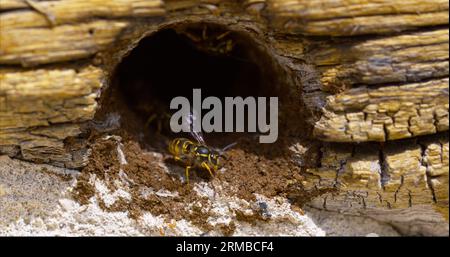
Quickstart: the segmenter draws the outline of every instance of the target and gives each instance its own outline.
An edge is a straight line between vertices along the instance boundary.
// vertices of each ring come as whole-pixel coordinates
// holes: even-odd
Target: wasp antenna
[[[228,150],[229,149],[233,147],[238,143],[236,142],[234,142],[230,144],[221,149],[220,151],[222,154]]]

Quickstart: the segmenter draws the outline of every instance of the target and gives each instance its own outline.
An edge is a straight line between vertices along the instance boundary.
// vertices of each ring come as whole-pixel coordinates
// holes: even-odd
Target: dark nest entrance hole
[[[198,23],[194,24],[170,26],[142,39],[139,43],[116,67],[110,79],[110,85],[102,95],[94,123],[102,131],[121,136],[123,145],[123,154],[128,164],[119,163],[117,141],[104,139],[104,133],[96,133],[98,129],[90,130],[89,138],[92,146],[92,155],[75,192],[80,192],[77,197],[86,201],[96,192],[89,181],[91,172],[104,179],[114,190],[115,184],[109,178],[120,175],[121,170],[135,183],[132,202],[116,208],[132,211],[148,210],[157,215],[173,210],[184,210],[180,203],[197,201],[199,196],[178,180],[173,178],[174,173],[184,176],[184,166],[176,162],[168,155],[167,144],[176,137],[189,137],[189,135],[172,133],[169,129],[170,101],[177,96],[184,96],[192,101],[192,88],[202,88],[202,99],[208,96],[225,97],[248,96],[279,97],[279,131],[277,143],[271,144],[260,144],[258,138],[246,133],[209,133],[205,138],[208,145],[219,148],[234,142],[239,143],[227,152],[223,170],[215,173],[214,180],[233,186],[222,188],[220,192],[226,195],[236,195],[240,198],[253,202],[256,193],[270,197],[282,195],[301,205],[315,194],[302,189],[301,168],[294,159],[290,147],[299,140],[307,139],[304,115],[298,80],[270,49],[244,31],[229,30],[223,26],[212,24]],[[161,189],[178,192],[182,199],[155,201],[143,199],[139,190],[140,186],[150,187],[157,191]],[[211,178],[207,172],[196,170],[190,174],[190,183]],[[113,122],[116,116],[120,116],[120,127],[115,127]],[[180,211],[182,217],[191,219],[193,215]],[[317,160],[306,156],[305,162]],[[207,223],[204,214],[200,223]],[[162,161],[170,172],[161,166]],[[112,132],[107,126],[112,125]],[[153,153],[160,152],[161,156]]]
[[[198,24],[178,25],[163,29],[143,39],[139,43],[117,66],[113,74],[109,91],[103,98],[102,106],[111,111],[114,107],[121,115],[121,127],[138,139],[141,144],[148,145],[157,150],[167,147],[167,141],[176,137],[189,137],[189,135],[171,133],[170,127],[170,115],[176,111],[169,108],[171,100],[177,96],[184,96],[192,102],[192,89],[200,87],[203,99],[208,96],[217,96],[223,101],[224,97],[271,96],[279,97],[279,141],[286,135],[290,136],[298,132],[305,132],[301,109],[300,87],[296,85],[290,72],[280,64],[268,50],[244,32],[232,31],[223,26],[215,24],[197,23]],[[242,133],[214,133],[204,134],[207,142],[218,147],[223,146],[244,137],[249,137],[258,142],[257,137]],[[204,115],[208,110],[203,110]]]

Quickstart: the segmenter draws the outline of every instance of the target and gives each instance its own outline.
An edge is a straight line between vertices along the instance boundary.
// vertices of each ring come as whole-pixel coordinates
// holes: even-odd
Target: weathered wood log
[[[44,27],[55,26],[70,23],[79,23],[94,18],[105,18],[114,19],[130,17],[150,17],[163,15],[165,11],[162,7],[163,3],[159,0],[131,1],[124,0],[112,1],[90,1],[71,0],[63,2],[57,1],[47,1],[36,4],[45,11],[49,17],[33,10],[20,11],[20,15],[13,11],[6,13],[0,17],[0,22],[4,28],[11,29],[38,27]],[[50,18],[51,24],[48,23]]]
[[[383,146],[345,146],[333,144],[325,145],[322,150],[321,168],[308,170],[309,178],[305,184],[308,188],[338,189],[339,193],[331,193],[325,194],[312,201],[311,206],[353,214],[363,213],[384,221],[407,223],[408,220],[420,219],[427,220],[448,220],[448,153],[449,149],[448,134],[416,140],[403,141],[401,145],[395,142],[389,143]],[[407,220],[403,215],[408,212],[403,211],[409,209]],[[447,233],[444,228],[440,233]]]
[[[315,141],[322,142],[318,166],[306,170],[305,188],[335,190],[312,200],[311,206],[353,213],[361,213],[381,219],[399,219],[408,213],[420,220],[426,214],[434,222],[448,221],[448,135],[448,94],[449,80],[448,1],[438,0],[429,1],[405,0],[400,1],[262,0],[229,1],[119,0],[96,1],[62,0],[33,1],[1,0],[0,8],[0,152],[27,160],[77,168],[84,166],[89,158],[89,148],[67,148],[66,140],[82,134],[81,127],[93,118],[98,110],[100,92],[110,86],[112,72],[119,61],[145,36],[174,24],[207,22],[216,23],[255,38],[299,83],[306,114],[310,119]]]
[[[24,71],[13,69],[0,69],[1,94],[0,115],[0,139],[2,151],[13,156],[20,153],[24,159],[41,162],[51,162],[60,166],[77,167],[84,165],[87,158],[87,149],[81,149],[71,152],[66,149],[63,141],[68,137],[75,136],[81,133],[78,124],[93,118],[97,104],[96,97],[101,86],[102,72],[99,68],[88,65],[72,66],[65,68],[47,68]],[[85,156],[79,156],[82,151]]]
[[[57,123],[80,122],[92,119],[96,105],[95,99],[97,91],[101,86],[102,73],[101,69],[88,65],[75,67],[38,69],[25,71],[10,69],[0,70],[0,78],[2,82],[1,129],[23,129],[33,127],[42,126],[46,127],[53,123]]]
[[[385,86],[377,88],[358,88],[333,96],[328,97],[323,117],[315,125],[315,135],[325,141],[345,142],[380,141],[392,140],[435,133],[448,130],[448,78],[426,82],[396,86]]]
[[[322,90],[334,92],[362,84],[369,85],[396,82],[413,82],[433,78],[446,77],[448,68],[448,29],[439,29],[424,32],[408,33],[398,36],[383,37],[369,40],[358,40],[335,42],[326,42],[322,45],[311,49],[312,60],[318,66],[321,73],[321,81],[323,86]]]
[[[94,22],[85,24],[60,26],[53,29],[45,28],[2,30],[0,35],[1,39],[2,55],[0,58],[0,63],[5,64],[20,64],[25,67],[42,64],[74,60],[90,57],[96,53],[105,49],[114,41],[114,37],[123,29],[127,26],[127,22],[117,22],[95,21]],[[29,36],[24,38],[24,34]],[[73,45],[72,42],[78,42]]]
[[[375,34],[397,32],[420,27],[440,25],[448,24],[448,9],[449,5],[447,1],[440,0],[423,2],[418,0],[404,1],[335,1],[324,0],[316,1],[294,0],[295,1],[275,0],[267,0],[267,16],[275,29],[291,33],[299,33],[313,35],[349,36],[365,34]]]

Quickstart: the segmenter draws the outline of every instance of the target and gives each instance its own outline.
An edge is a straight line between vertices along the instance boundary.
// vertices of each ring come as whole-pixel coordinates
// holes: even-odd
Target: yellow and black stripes
[[[180,157],[183,155],[189,155],[191,150],[195,145],[193,142],[187,139],[183,138],[176,138],[170,143],[169,148],[169,152],[176,157]]]
[[[219,155],[208,147],[204,145],[195,143],[188,139],[184,138],[176,138],[170,143],[169,148],[169,152],[173,155],[175,160],[183,162],[186,167],[186,179],[189,184],[189,170],[192,168],[198,168],[206,170],[213,176],[213,172],[217,171],[219,167]]]

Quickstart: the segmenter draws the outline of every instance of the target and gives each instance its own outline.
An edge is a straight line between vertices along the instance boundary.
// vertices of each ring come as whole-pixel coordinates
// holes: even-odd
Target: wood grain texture
[[[297,33],[313,35],[350,36],[366,34],[374,34],[398,32],[421,27],[448,24],[448,1],[438,0],[429,1],[411,0],[404,1],[376,0],[363,1],[355,0],[342,1],[322,0],[317,1],[297,0],[266,0],[265,16],[270,20],[270,24],[277,30],[292,33]]]
[[[21,129],[40,126],[51,126],[52,124],[63,123],[81,122],[91,119],[95,113],[97,92],[102,85],[102,70],[89,65],[84,67],[68,68],[40,69],[27,71],[10,71],[0,70],[0,130]]]
[[[124,21],[117,21],[113,22],[105,21],[95,21],[91,22],[74,25],[64,25],[53,28],[41,28],[5,30],[0,30],[0,64],[19,64],[25,67],[33,66],[44,64],[76,60],[89,57],[100,51],[104,50],[112,44],[119,33],[128,26],[128,22]]]
[[[354,214],[363,213],[381,220],[400,221],[405,219],[402,215],[410,215],[408,220],[412,223],[415,219],[434,220],[448,220],[448,187],[449,161],[448,157],[449,147],[448,135],[442,134],[441,135],[415,140],[404,140],[400,143],[394,142],[383,145],[349,145],[327,144],[322,147],[321,168],[309,169],[306,173],[309,179],[304,183],[305,187],[313,189],[336,189],[333,193],[324,194],[313,201],[311,205],[317,208],[340,211],[346,213]],[[435,228],[442,234],[449,233],[443,229]],[[435,211],[442,214],[436,216]]]
[[[381,141],[392,140],[435,133],[448,130],[448,110],[449,106],[448,95],[449,79],[445,78],[426,82],[395,86],[385,86],[377,88],[371,88],[363,87],[350,90],[346,92],[328,97],[323,116],[315,125],[314,132],[317,138],[325,141],[346,142]]]
[[[3,0],[1,1],[0,2],[0,10],[7,10],[16,9],[25,8],[29,7],[25,1],[21,0]]]
[[[448,29],[439,29],[430,31],[409,33],[402,35],[350,41],[319,42],[311,46],[309,52],[313,61],[318,67],[321,74],[322,90],[334,93],[360,85],[371,85],[387,83],[396,83],[413,82],[435,78],[448,77],[449,41]]]
[[[4,28],[9,29],[47,27],[71,23],[80,23],[89,20],[93,18],[112,19],[132,17],[134,18],[143,17],[150,17],[163,16],[165,12],[162,0],[137,0],[133,1],[125,0],[91,0],[87,1],[79,0],[67,0],[63,1],[42,1],[34,3],[52,17],[46,17],[43,14],[31,9],[27,10],[13,11],[7,12],[0,14],[0,22]],[[49,24],[49,19],[52,19],[52,24]]]
[[[75,137],[81,133],[80,124],[93,118],[97,105],[96,99],[103,80],[101,69],[88,65],[74,67],[37,69],[26,71],[6,69],[0,70],[0,151],[11,156],[19,154],[26,160],[49,163],[59,166],[75,168],[85,165],[88,159],[88,149],[83,148],[69,149],[65,146],[64,140],[69,137]]]

